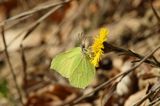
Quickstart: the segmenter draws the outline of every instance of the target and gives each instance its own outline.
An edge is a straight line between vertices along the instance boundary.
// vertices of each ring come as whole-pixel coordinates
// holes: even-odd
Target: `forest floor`
[[[160,106],[160,27],[160,0],[82,0],[4,0],[0,2],[0,24],[1,28],[0,45],[0,106],[72,106],[150,106]],[[78,34],[83,33],[86,39],[85,41],[89,46],[102,27],[109,28],[109,34],[106,42],[109,44],[104,48],[111,47],[107,53],[107,49],[101,60],[98,68],[96,68],[96,76],[93,82],[84,89],[75,88],[70,85],[67,79],[63,77],[55,71],[50,69],[50,65],[53,58],[60,53],[80,45],[82,41]]]

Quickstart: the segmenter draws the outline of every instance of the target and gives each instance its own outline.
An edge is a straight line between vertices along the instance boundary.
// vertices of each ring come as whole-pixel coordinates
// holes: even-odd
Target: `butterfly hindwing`
[[[79,88],[84,88],[88,85],[90,84],[93,79],[95,75],[95,69],[93,65],[91,63],[88,56],[84,54],[81,54],[81,56],[80,60],[81,60],[77,66],[74,70],[69,79],[69,80],[71,84],[72,85]]]

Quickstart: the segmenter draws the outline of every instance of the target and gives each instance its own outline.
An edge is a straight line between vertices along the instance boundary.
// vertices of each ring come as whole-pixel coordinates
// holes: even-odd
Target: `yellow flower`
[[[103,55],[103,50],[102,50],[104,47],[103,42],[107,40],[108,33],[109,33],[108,29],[104,28],[101,28],[99,32],[99,35],[95,37],[94,41],[91,47],[92,54],[91,59],[91,63],[96,67],[98,67],[100,65],[98,64],[100,60],[102,55]]]

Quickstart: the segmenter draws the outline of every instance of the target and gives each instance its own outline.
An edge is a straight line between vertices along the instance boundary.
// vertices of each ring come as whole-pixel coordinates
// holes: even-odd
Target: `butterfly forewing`
[[[77,61],[79,60],[75,59],[81,55],[81,48],[79,47],[76,48],[74,48],[66,52],[62,53],[58,55],[52,60],[51,65],[51,69],[53,69],[60,73],[61,75],[67,78],[69,78],[75,65],[76,63],[77,65]]]

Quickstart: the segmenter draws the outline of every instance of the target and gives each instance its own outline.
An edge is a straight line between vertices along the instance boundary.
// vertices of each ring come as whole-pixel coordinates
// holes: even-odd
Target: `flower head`
[[[104,28],[101,28],[99,32],[98,37],[97,35],[94,39],[94,41],[91,47],[92,54],[91,59],[91,63],[96,67],[98,67],[99,64],[98,64],[100,60],[102,55],[103,55],[103,50],[102,50],[104,47],[103,42],[107,40],[108,33],[109,33],[108,29]]]

